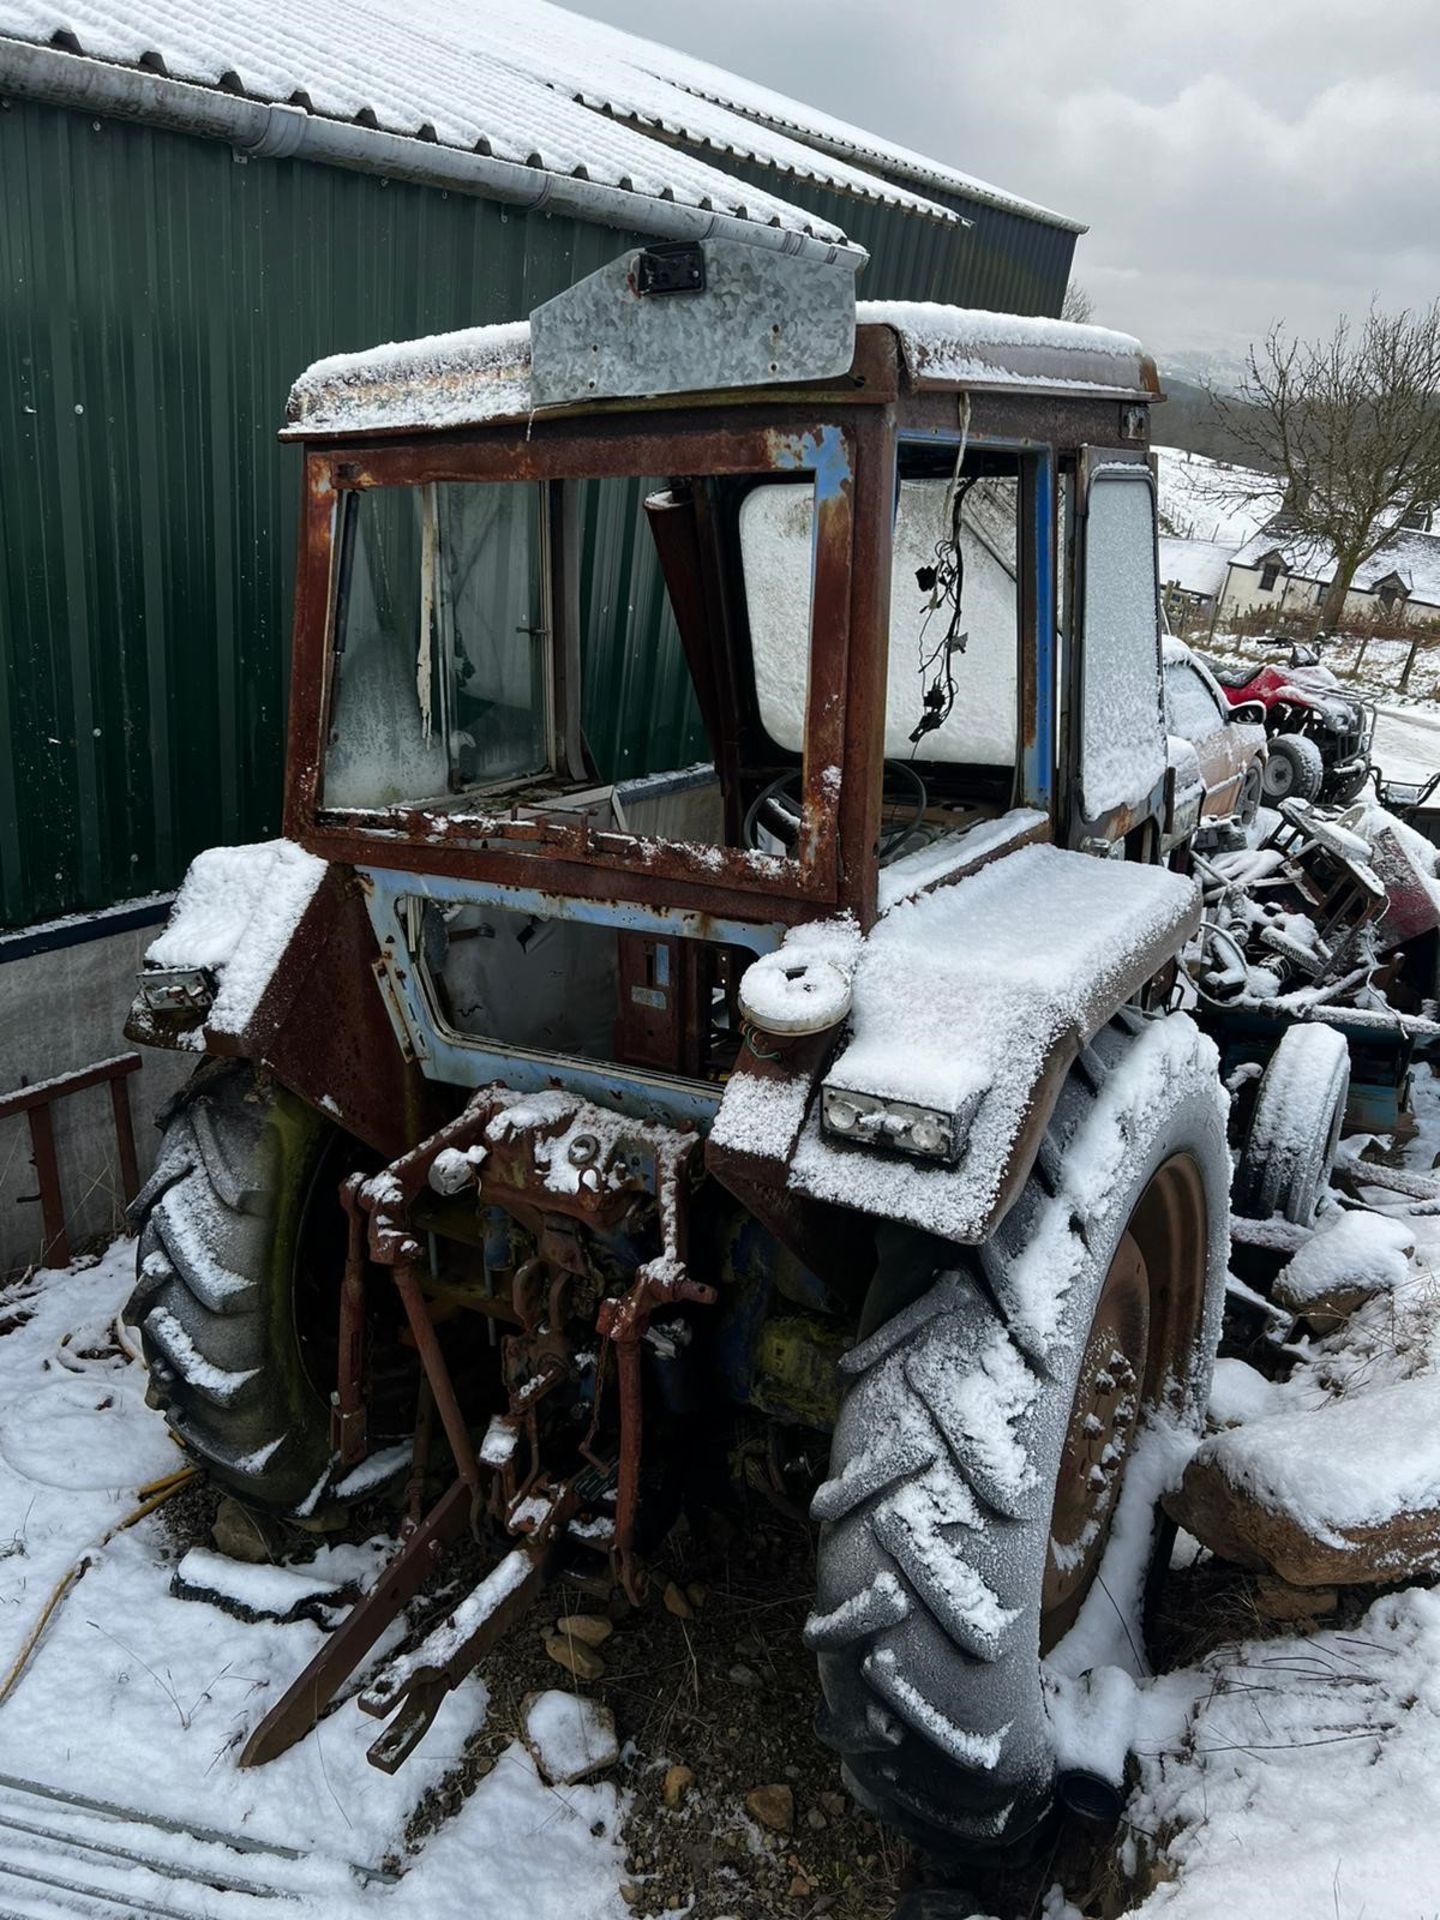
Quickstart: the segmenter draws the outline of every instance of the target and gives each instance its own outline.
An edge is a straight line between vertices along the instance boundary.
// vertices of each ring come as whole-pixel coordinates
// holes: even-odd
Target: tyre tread
[[[838,1750],[861,1802],[922,1846],[944,1851],[992,1849],[1029,1831],[1048,1806],[1053,1763],[1036,1654],[1038,1599],[1026,1555],[1040,1526],[1048,1543],[1050,1484],[1024,1472],[1029,1419],[1052,1398],[1056,1371],[1020,1311],[1015,1269],[1060,1206],[1083,1237],[1096,1229],[1065,1197],[1065,1163],[1069,1147],[1103,1099],[1117,1067],[1152,1021],[1128,1009],[1093,1037],[1065,1084],[1035,1169],[1001,1229],[983,1249],[953,1249],[953,1267],[921,1298],[851,1351],[843,1365],[849,1381],[837,1424],[832,1461],[842,1463],[816,1496],[813,1511],[822,1522],[816,1607],[805,1637],[818,1656],[826,1708],[817,1723],[822,1738]],[[1228,1170],[1212,1053],[1198,1035],[1183,1062],[1177,1098],[1194,1093],[1204,1075],[1210,1115],[1205,1149],[1211,1186],[1222,1209]],[[901,1729],[898,1741],[876,1737],[875,1707]],[[1011,1407],[1008,1452],[995,1423]]]

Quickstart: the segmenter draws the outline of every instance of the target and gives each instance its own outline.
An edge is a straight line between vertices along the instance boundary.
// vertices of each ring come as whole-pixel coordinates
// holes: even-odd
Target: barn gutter
[[[0,38],[0,92],[74,110],[142,121],[171,131],[223,140],[247,158],[302,158],[425,186],[470,193],[529,210],[563,215],[656,238],[695,239],[724,236],[803,259],[848,264],[857,273],[869,257],[863,248],[665,199],[314,114],[287,103],[271,104],[42,46]]]

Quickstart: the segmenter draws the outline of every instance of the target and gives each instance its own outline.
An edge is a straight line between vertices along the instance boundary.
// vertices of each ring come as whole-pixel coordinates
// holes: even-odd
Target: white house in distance
[[[1257,616],[1319,612],[1334,576],[1334,558],[1323,544],[1298,536],[1284,521],[1279,487],[1269,477],[1180,449],[1157,447],[1161,591],[1172,625],[1192,628],[1201,621],[1219,627]],[[1440,621],[1440,514],[1419,514],[1398,525],[1382,550],[1359,569],[1345,602],[1345,619],[1409,626]]]
[[[1324,545],[1288,534],[1280,518],[1258,531],[1231,556],[1220,604],[1220,618],[1243,618],[1259,612],[1312,611],[1323,604],[1335,574],[1334,558]],[[1440,531],[1432,530],[1434,516],[1427,514],[1401,525],[1377,554],[1359,568],[1344,603],[1344,619],[1361,620],[1381,617],[1398,625],[1440,621]]]
[[[1225,588],[1234,547],[1222,542],[1161,535],[1159,543],[1159,574],[1166,611],[1173,627],[1191,627],[1200,620],[1209,621]]]

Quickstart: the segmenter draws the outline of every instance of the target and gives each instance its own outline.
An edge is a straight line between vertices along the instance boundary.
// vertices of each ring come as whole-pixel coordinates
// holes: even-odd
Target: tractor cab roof
[[[473,328],[321,359],[292,388],[282,437],[309,441],[490,427],[564,413],[576,416],[622,400],[640,408],[658,401],[758,398],[758,390],[858,395],[858,370],[890,367],[893,390],[992,392],[1145,402],[1160,397],[1155,365],[1132,336],[1093,326],[928,303],[856,302],[848,269],[823,282],[826,270],[771,254],[762,262],[766,283],[755,287],[752,262],[734,260],[735,242],[704,242],[706,286],[674,299],[636,297],[636,278],[649,256],[640,251],[623,257],[523,321]],[[788,284],[785,276],[804,272],[805,284]]]

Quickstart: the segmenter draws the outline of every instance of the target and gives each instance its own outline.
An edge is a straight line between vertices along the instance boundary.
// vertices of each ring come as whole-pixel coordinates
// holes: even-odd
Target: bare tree
[[[1406,515],[1440,506],[1440,303],[1439,299],[1424,311],[1386,315],[1373,306],[1358,330],[1343,315],[1329,338],[1306,342],[1287,336],[1279,324],[1248,355],[1246,376],[1234,394],[1210,396],[1222,421],[1255,463],[1280,478],[1286,541],[1315,547],[1335,568],[1320,616],[1322,625],[1338,625],[1356,570],[1381,550]],[[1251,484],[1237,474],[1236,492]]]
[[[1061,318],[1066,321],[1081,323],[1092,321],[1094,310],[1093,296],[1078,282],[1071,279],[1067,286],[1062,306]]]

